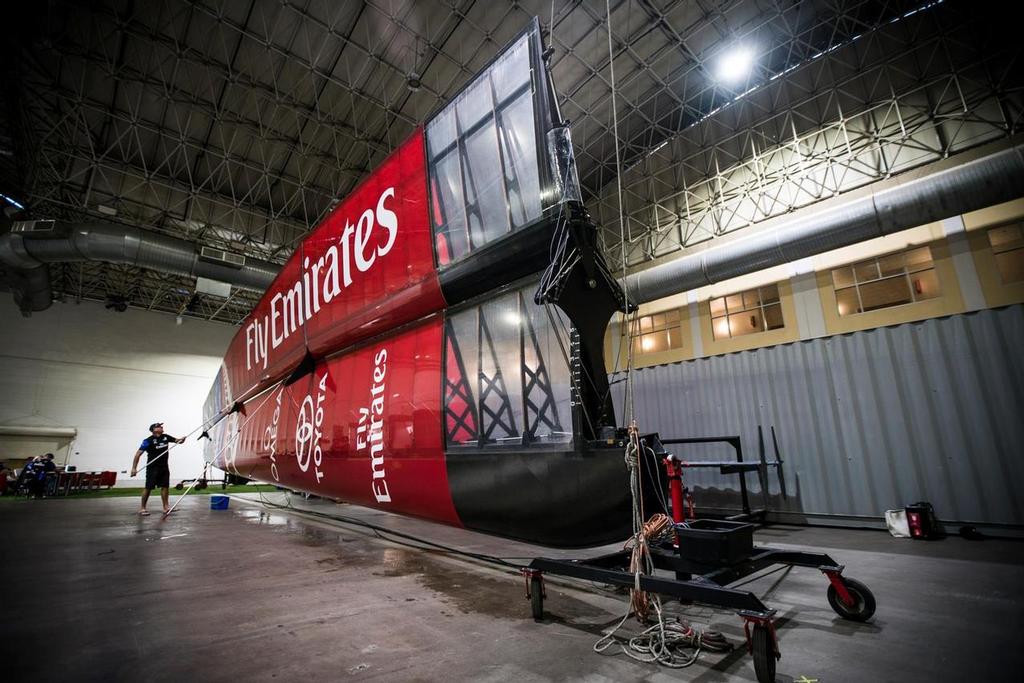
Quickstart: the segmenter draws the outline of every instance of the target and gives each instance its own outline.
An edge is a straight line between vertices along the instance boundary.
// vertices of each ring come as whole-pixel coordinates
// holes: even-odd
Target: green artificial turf
[[[140,497],[144,488],[126,487],[116,487],[114,488],[79,492],[53,498],[47,498],[53,500],[114,497]],[[251,484],[247,485],[230,485],[224,490],[219,484],[210,483],[206,489],[201,490],[194,488],[188,494],[205,495],[213,494],[271,492],[277,490],[276,486]],[[0,496],[0,502],[9,501],[20,501],[31,500],[27,496]],[[184,488],[179,491],[172,486],[169,493],[172,497],[184,493]],[[155,490],[152,495],[158,499],[160,490]]]

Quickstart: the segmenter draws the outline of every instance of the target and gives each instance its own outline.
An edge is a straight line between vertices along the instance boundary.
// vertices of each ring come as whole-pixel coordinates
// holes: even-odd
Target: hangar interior
[[[1010,8],[955,0],[340,0],[101,0],[12,7],[4,29],[0,121],[0,508],[3,575],[41,587],[1,599],[14,679],[214,679],[866,681],[1005,680],[1022,665],[1019,582],[1024,555],[1024,161],[1024,66]],[[40,641],[62,654],[38,657]]]

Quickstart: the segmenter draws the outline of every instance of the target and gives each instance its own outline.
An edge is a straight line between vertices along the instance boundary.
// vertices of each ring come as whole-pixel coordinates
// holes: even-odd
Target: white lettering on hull
[[[357,451],[365,451],[369,446],[371,470],[371,489],[377,503],[387,503],[392,501],[386,478],[386,446],[384,438],[384,417],[386,396],[387,350],[382,348],[374,356],[373,382],[371,387],[369,407],[360,409],[360,418],[356,436]]]
[[[315,391],[305,397],[300,407],[296,425],[295,446],[297,464],[302,472],[307,472],[312,468],[318,484],[324,479],[324,473],[321,468],[323,456],[322,445],[322,425],[324,417],[324,401],[326,397],[327,370],[325,369],[316,386]]]
[[[302,276],[287,288],[276,291],[270,300],[270,312],[261,318],[256,317],[245,327],[246,357],[246,369],[251,370],[256,367],[268,368],[270,353],[316,315],[322,307],[340,295],[343,290],[352,284],[352,263],[358,273],[368,272],[380,257],[387,255],[394,245],[398,231],[398,216],[385,203],[395,197],[395,187],[389,187],[379,196],[375,209],[366,209],[359,217],[354,227],[348,220],[337,244],[331,244],[322,257],[313,262],[307,257],[302,261]],[[376,228],[386,230],[386,241],[374,247]]]

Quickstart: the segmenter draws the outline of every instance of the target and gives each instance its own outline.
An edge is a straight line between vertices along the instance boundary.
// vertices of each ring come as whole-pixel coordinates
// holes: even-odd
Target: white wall
[[[0,297],[0,426],[75,427],[79,433],[71,449],[70,462],[81,471],[117,470],[119,484],[125,485],[133,455],[151,422],[163,421],[169,434],[183,436],[202,422],[202,406],[221,359],[236,328],[232,326],[187,319],[177,326],[174,316],[131,309],[123,313],[107,311],[101,303],[55,303],[50,309],[23,319],[5,292]],[[197,476],[202,468],[201,448],[194,436],[170,453],[171,480]],[[142,477],[128,484],[142,485]]]

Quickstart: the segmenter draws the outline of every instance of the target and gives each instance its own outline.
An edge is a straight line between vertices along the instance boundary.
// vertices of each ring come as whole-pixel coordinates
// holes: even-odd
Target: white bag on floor
[[[893,537],[902,538],[910,538],[911,536],[905,510],[901,509],[898,510],[887,510],[885,513],[885,518],[888,530]]]

